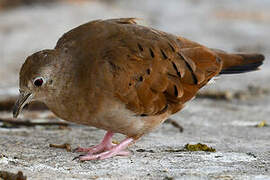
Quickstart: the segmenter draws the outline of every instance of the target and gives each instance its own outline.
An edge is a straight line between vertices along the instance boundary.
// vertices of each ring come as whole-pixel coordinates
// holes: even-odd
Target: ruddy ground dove
[[[80,156],[80,160],[104,159],[117,155],[128,155],[126,148],[137,140],[143,135],[149,132],[159,125],[171,115],[181,110],[186,102],[193,98],[199,89],[206,85],[212,78],[221,74],[233,74],[257,70],[264,60],[264,56],[260,54],[230,54],[220,50],[208,48],[204,46],[181,37],[136,24],[134,17],[120,19],[96,20],[79,26],[64,34],[58,41],[55,48],[50,50],[43,50],[33,54],[27,58],[20,71],[20,95],[14,107],[13,116],[17,117],[23,107],[32,101],[40,101],[44,103],[59,117],[65,120],[77,123],[96,127],[107,131],[103,141],[98,145],[88,148],[78,148],[77,151],[88,153],[84,156]],[[122,133],[128,137],[116,145],[112,143],[112,137],[114,133]]]

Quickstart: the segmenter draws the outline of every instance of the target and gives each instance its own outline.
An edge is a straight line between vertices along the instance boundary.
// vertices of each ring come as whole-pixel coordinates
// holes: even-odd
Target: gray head
[[[20,77],[19,88],[20,94],[18,99],[15,104],[13,111],[13,116],[16,118],[19,114],[25,105],[33,101],[42,101],[46,98],[46,94],[51,93],[49,92],[54,90],[53,85],[55,77],[54,75],[54,71],[57,67],[56,66],[56,50],[44,50],[33,54],[27,58],[25,62],[22,66],[20,72]]]

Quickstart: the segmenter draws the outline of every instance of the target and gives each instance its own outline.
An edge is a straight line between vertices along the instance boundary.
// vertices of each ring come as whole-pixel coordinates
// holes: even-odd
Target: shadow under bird
[[[100,144],[89,148],[77,148],[77,152],[88,152],[83,156],[79,156],[80,160],[106,159],[118,155],[124,156],[129,154],[127,147],[132,144],[142,136],[155,128],[170,116],[183,108],[184,104],[195,96],[199,89],[206,85],[212,78],[221,74],[229,74],[240,73],[257,70],[264,60],[264,56],[260,54],[232,54],[219,50],[209,48],[181,37],[137,24],[134,18],[123,18],[119,19],[97,20],[79,26],[64,34],[58,41],[54,49],[38,51],[27,58],[20,71],[20,95],[14,107],[13,114],[16,118],[25,105],[33,101],[40,101],[46,104],[52,112],[64,120],[96,127],[108,131]],[[118,144],[112,144],[112,138],[115,132],[126,135],[126,139]]]

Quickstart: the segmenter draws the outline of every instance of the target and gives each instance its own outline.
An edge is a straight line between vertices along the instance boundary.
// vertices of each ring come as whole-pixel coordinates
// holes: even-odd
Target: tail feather
[[[222,69],[220,73],[221,74],[235,74],[248,72],[253,71],[255,71],[259,69],[258,67],[262,65],[265,58],[264,55],[260,54],[229,54],[223,51],[218,50],[214,50],[218,56],[222,61],[223,62]]]

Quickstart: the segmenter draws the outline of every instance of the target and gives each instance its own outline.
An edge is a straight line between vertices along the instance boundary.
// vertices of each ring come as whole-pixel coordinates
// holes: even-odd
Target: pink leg
[[[79,157],[79,159],[83,161],[88,160],[106,159],[111,157],[119,155],[123,155],[125,156],[129,154],[129,152],[125,150],[128,146],[129,145],[135,140],[131,138],[128,138],[124,140],[119,144],[114,146],[110,149],[104,152],[97,154],[88,153],[87,155]]]
[[[114,133],[108,131],[105,135],[101,143],[92,147],[88,148],[83,148],[79,147],[76,149],[74,150],[77,152],[89,152],[87,153],[92,154],[100,152],[111,149],[114,145],[112,143],[112,135],[113,137]]]

